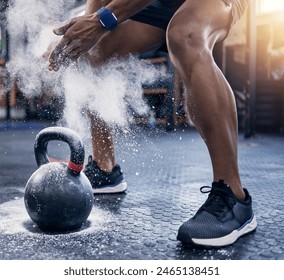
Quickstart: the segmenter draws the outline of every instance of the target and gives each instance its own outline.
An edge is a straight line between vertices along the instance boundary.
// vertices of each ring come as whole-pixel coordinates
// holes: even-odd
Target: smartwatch
[[[118,22],[117,18],[112,12],[112,11],[103,7],[97,11],[98,17],[99,15],[99,20],[103,27],[108,30],[113,31],[117,26]]]

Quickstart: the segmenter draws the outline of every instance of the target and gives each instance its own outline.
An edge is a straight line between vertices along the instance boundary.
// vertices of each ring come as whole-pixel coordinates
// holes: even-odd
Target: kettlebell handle
[[[84,159],[85,153],[84,149],[84,145],[78,134],[72,130],[68,128],[62,127],[49,127],[42,130],[37,134],[34,145],[34,150],[36,161],[38,166],[49,163],[50,162],[48,157],[47,150],[48,143],[53,140],[57,140],[65,142],[69,145],[71,153],[69,162],[67,168],[71,173],[75,174],[79,174],[83,168]]]

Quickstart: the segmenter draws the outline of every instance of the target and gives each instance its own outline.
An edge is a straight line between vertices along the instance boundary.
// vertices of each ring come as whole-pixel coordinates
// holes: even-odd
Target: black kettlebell
[[[87,219],[92,209],[94,202],[92,188],[88,179],[82,171],[85,156],[83,143],[79,136],[75,132],[70,129],[62,127],[50,127],[40,131],[36,137],[34,145],[34,149],[36,161],[39,167],[32,175],[27,182],[25,190],[24,199],[26,209],[31,219],[38,225],[40,229],[52,231],[68,231],[80,228]],[[67,143],[70,148],[71,154],[69,163],[55,162],[50,162],[47,153],[48,142],[53,140],[59,140]]]

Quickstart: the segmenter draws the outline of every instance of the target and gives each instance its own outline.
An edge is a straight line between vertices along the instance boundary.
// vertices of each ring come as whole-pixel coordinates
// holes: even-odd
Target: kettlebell
[[[59,127],[49,127],[40,131],[35,138],[34,151],[37,164],[39,167],[31,176],[26,184],[24,196],[24,201],[26,209],[30,217],[38,226],[41,230],[58,231],[69,231],[79,229],[87,219],[92,209],[94,201],[92,189],[91,185],[86,175],[82,172],[85,154],[83,143],[78,134],[69,128]],[[57,162],[50,162],[48,156],[47,149],[48,143],[53,140],[58,140],[68,143],[71,153],[69,163]]]

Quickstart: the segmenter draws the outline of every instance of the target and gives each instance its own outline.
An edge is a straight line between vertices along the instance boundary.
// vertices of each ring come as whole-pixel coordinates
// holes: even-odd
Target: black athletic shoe
[[[87,165],[86,166],[84,172],[90,181],[93,188],[93,193],[95,194],[118,193],[120,193],[126,191],[127,187],[127,183],[125,182],[123,174],[119,165],[117,165],[113,168],[112,172],[106,172],[102,170],[98,167],[96,162],[92,159],[92,156],[89,156]]]
[[[257,222],[252,210],[252,201],[248,191],[244,189],[246,196],[245,201],[241,201],[236,198],[229,186],[225,184],[223,180],[219,180],[218,182],[213,182],[210,193],[206,201],[197,212],[193,218],[182,224],[178,231],[177,239],[184,243],[197,245],[218,247],[232,244],[241,236],[253,231],[257,226]],[[201,187],[201,192],[205,193],[204,188],[211,188],[209,187]]]

